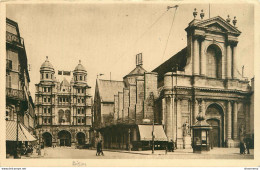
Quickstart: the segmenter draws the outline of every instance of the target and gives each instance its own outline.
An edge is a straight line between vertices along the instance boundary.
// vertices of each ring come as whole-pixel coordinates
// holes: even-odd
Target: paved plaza
[[[254,159],[254,150],[252,149],[250,150],[250,154],[240,155],[239,152],[239,148],[215,148],[210,151],[199,154],[197,153],[193,153],[192,149],[178,149],[173,152],[168,152],[166,155],[164,150],[155,150],[153,155],[151,150],[147,151],[137,151],[115,150],[104,150],[104,156],[96,156],[96,150],[92,149],[75,149],[68,147],[59,147],[55,148],[44,148],[44,156],[39,156],[34,154],[30,157],[23,156],[22,159],[79,159],[206,159]]]

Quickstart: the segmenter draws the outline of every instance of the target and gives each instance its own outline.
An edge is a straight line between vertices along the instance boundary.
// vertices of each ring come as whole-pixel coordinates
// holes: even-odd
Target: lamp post
[[[14,158],[16,159],[20,159],[21,158],[19,154],[19,130],[18,132],[19,124],[19,120],[18,116],[20,111],[20,101],[18,101],[16,113],[17,117],[16,115],[17,119],[16,124],[16,142],[15,147]]]
[[[154,109],[154,95],[152,91],[150,94],[150,101],[152,108],[153,113],[152,128],[152,154],[154,154],[154,118],[155,120],[154,116],[155,118]]]

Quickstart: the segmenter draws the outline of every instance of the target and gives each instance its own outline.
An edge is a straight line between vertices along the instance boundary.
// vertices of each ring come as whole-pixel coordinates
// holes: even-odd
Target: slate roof
[[[187,47],[186,47],[180,51],[169,59],[160,65],[151,72],[157,72],[158,74],[158,80],[164,79],[163,78],[164,74],[166,74],[168,72],[172,72],[172,68],[174,68],[173,70],[175,73],[176,69],[176,64],[178,64],[178,71],[183,71],[185,66],[186,66],[187,60]]]
[[[123,92],[123,89],[125,86],[123,81],[107,80],[98,79],[97,82],[97,84],[100,96],[102,102],[114,102],[114,95],[117,95],[119,91]]]
[[[142,75],[146,72],[147,72],[142,66],[138,65],[139,66],[135,66],[137,67],[130,72],[130,73],[125,76],[126,77],[134,75]]]

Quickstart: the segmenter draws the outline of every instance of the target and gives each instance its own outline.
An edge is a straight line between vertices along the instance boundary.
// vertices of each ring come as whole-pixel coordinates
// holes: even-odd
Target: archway
[[[48,132],[46,132],[42,134],[43,139],[44,143],[44,146],[49,147],[53,146],[52,145],[52,135]]]
[[[211,143],[213,146],[214,147],[224,147],[224,113],[222,107],[217,104],[213,104],[209,105],[206,111],[206,117],[207,123],[208,123],[212,126],[212,130],[210,132]]]
[[[79,145],[84,145],[85,143],[85,134],[81,132],[77,133],[77,141]]]
[[[71,135],[68,131],[64,130],[60,131],[58,134],[58,138],[60,142],[60,146],[71,146]]]
[[[206,64],[207,69],[207,73],[206,73],[208,77],[215,78],[221,78],[222,76],[222,54],[221,50],[217,45],[213,44],[207,48],[207,61],[206,59],[207,66]]]

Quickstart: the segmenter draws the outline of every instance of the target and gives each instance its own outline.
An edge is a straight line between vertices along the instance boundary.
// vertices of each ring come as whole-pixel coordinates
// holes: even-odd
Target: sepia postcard
[[[7,1],[1,3],[1,63],[2,91],[1,110],[0,165],[4,167],[17,167],[59,166],[63,167],[124,166],[226,166],[256,167],[260,165],[259,153],[259,116],[257,112],[257,79],[259,43],[258,22],[259,10],[257,1],[165,1],[92,1],[88,2],[78,1]]]

